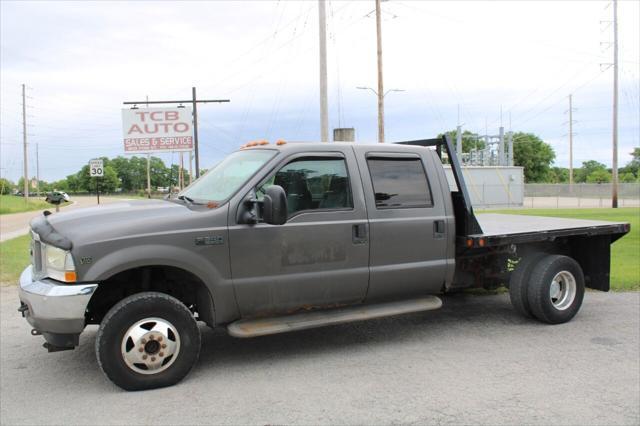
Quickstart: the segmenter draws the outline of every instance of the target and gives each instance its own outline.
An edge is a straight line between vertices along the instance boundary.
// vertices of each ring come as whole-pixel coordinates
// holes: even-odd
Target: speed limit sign
[[[103,160],[101,159],[94,159],[89,161],[89,167],[90,177],[103,177],[104,175]]]

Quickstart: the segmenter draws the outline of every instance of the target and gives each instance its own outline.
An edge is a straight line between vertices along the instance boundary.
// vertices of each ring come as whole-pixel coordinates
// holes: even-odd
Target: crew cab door
[[[369,276],[369,246],[367,220],[363,193],[354,152],[350,147],[334,152],[301,153],[287,156],[252,191],[259,200],[268,185],[280,185],[285,189],[288,205],[288,221],[283,225],[271,225],[260,221],[255,225],[244,224],[230,225],[230,254],[233,283],[239,308],[243,317],[264,316],[305,308],[333,306],[361,302],[366,294]]]
[[[358,159],[366,197],[370,231],[370,283],[367,300],[403,297],[439,292],[444,284],[448,265],[454,259],[448,259],[449,223],[451,219],[446,216],[441,184],[426,150],[421,154],[406,152],[393,152],[393,147],[375,149],[359,147]]]

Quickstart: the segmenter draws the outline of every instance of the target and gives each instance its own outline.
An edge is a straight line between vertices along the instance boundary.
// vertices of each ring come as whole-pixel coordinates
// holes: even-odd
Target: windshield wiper
[[[183,195],[180,195],[177,197],[179,200],[186,201],[191,204],[196,204],[194,200],[191,198],[187,196]]]

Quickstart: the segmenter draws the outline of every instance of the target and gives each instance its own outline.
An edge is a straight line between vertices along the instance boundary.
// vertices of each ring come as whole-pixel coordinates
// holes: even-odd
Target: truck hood
[[[225,226],[227,218],[226,213],[227,208],[193,210],[185,205],[162,200],[136,200],[102,205],[49,215],[46,219],[56,233],[69,240],[74,246],[97,243],[103,241],[126,238],[133,238],[159,232],[166,233],[195,228],[202,226],[208,227]],[[41,222],[43,218],[36,218],[32,223],[33,228],[36,222]]]

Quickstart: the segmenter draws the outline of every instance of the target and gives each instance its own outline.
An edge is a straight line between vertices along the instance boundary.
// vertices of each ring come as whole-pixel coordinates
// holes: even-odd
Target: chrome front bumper
[[[32,274],[32,266],[28,266],[22,273],[20,277],[20,283],[19,296],[21,303],[20,311],[34,329],[43,334],[78,334],[85,328],[85,312],[90,299],[98,285],[93,283],[78,284],[74,285],[58,283],[48,279],[33,281]]]

